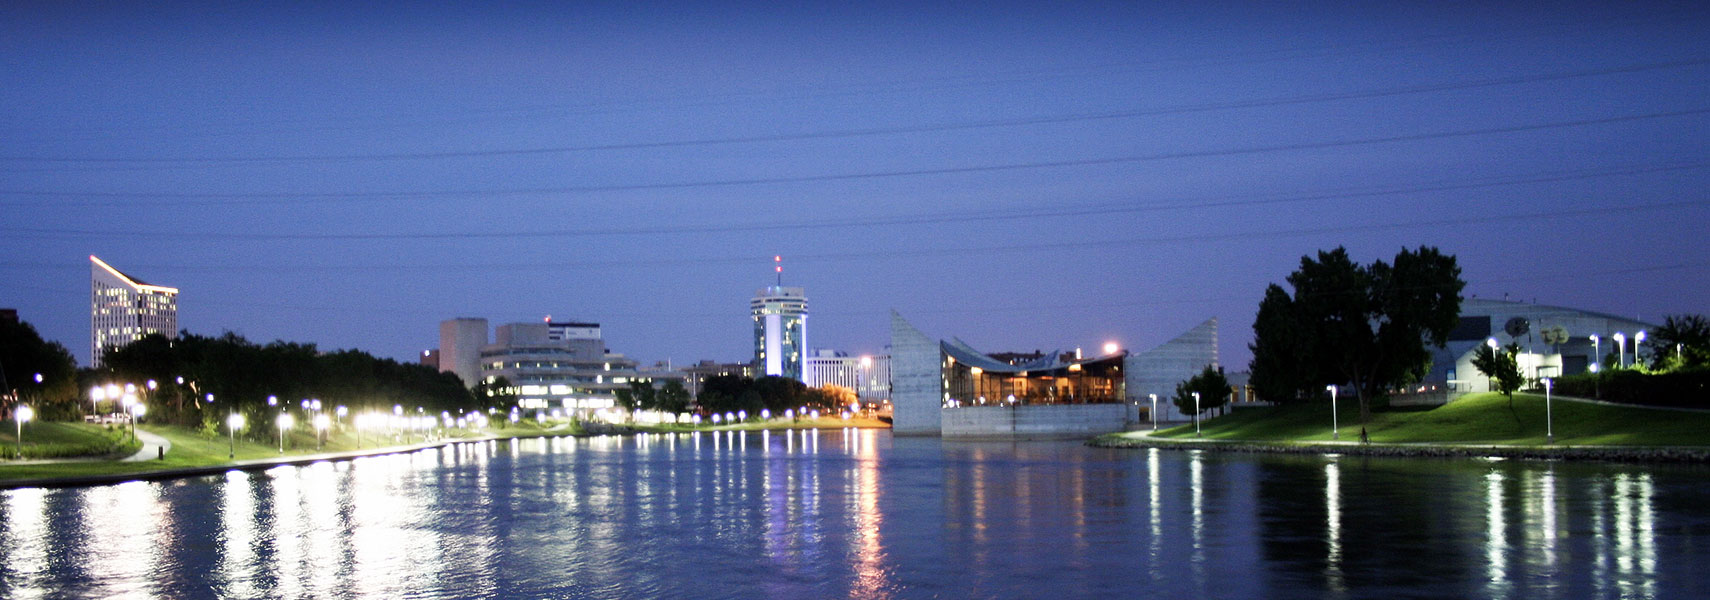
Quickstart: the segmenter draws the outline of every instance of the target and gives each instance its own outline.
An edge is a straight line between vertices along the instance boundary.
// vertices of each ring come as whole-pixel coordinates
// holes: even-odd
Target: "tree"
[[[0,322],[0,396],[4,396],[8,412],[12,402],[30,403],[42,419],[60,419],[75,418],[79,408],[78,396],[80,387],[76,379],[76,363],[69,351],[58,342],[44,340],[30,323],[22,321],[14,322]],[[42,377],[40,383],[36,379],[37,373]]]
[[[658,410],[668,413],[674,414],[685,413],[688,409],[690,396],[682,381],[677,379],[670,379],[665,382],[657,396]]]
[[[1650,351],[1652,369],[1701,367],[1710,366],[1710,321],[1703,315],[1695,314],[1666,316],[1663,325],[1648,333],[1645,344]]]
[[[1471,363],[1479,372],[1490,378],[1492,389],[1508,397],[1512,406],[1512,393],[1525,384],[1525,376],[1518,364],[1517,358],[1520,348],[1516,342],[1499,349],[1486,344],[1476,347]]]
[[[499,376],[488,380],[483,380],[475,386],[472,392],[476,402],[476,406],[482,408],[507,408],[515,405],[517,400],[516,389],[507,377]]]
[[[1329,379],[1319,372],[1318,364],[1313,355],[1312,340],[1294,306],[1294,301],[1282,287],[1272,284],[1267,289],[1254,324],[1255,342],[1248,345],[1253,355],[1250,365],[1250,381],[1256,394],[1261,398],[1275,402],[1286,403],[1318,398]]]
[[[1392,264],[1379,260],[1366,267],[1352,262],[1344,248],[1337,249],[1302,258],[1300,268],[1286,278],[1295,291],[1291,298],[1278,285],[1267,291],[1255,329],[1253,372],[1256,387],[1287,398],[1316,395],[1327,384],[1348,384],[1356,391],[1362,424],[1368,422],[1373,401],[1384,396],[1388,390],[1417,381],[1430,369],[1430,346],[1441,347],[1458,320],[1463,283],[1455,258],[1430,247],[1399,251]]]
[[[1197,402],[1199,411],[1211,410],[1222,406],[1228,402],[1232,390],[1222,368],[1207,365],[1202,372],[1184,381],[1177,384],[1173,401],[1178,410],[1184,414],[1195,414],[1196,401],[1193,395],[1197,391],[1200,396]]]

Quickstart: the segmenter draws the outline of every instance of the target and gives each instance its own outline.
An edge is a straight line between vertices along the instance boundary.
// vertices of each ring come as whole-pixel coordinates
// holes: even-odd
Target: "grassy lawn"
[[[78,422],[58,422],[28,421],[23,426],[24,454],[28,459],[111,454],[134,451],[136,447],[120,429]],[[10,420],[0,421],[0,456],[15,458],[18,446],[18,425]]]
[[[1417,443],[1543,445],[1545,441],[1545,401],[1542,395],[1515,394],[1511,411],[1508,399],[1498,393],[1468,394],[1450,404],[1426,410],[1393,410],[1374,413],[1367,429],[1372,443]],[[1554,431],[1557,445],[1660,446],[1710,446],[1710,414],[1561,401],[1553,402]],[[1202,421],[1203,438],[1217,440],[1268,442],[1319,442],[1331,440],[1329,403],[1301,406],[1243,409],[1227,416]],[[1351,401],[1339,402],[1340,440],[1358,441],[1360,429],[1357,403]],[[1157,438],[1195,438],[1194,427],[1190,424],[1158,432]]]

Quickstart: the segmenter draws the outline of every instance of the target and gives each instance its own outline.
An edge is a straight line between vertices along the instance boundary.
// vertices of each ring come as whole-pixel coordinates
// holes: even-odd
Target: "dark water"
[[[0,597],[273,598],[326,597],[413,598],[1083,598],[1399,598],[1685,598],[1710,596],[1710,471],[1695,468],[1507,462],[1264,456],[1086,448],[1074,443],[962,443],[891,437],[887,431],[718,434],[497,442],[256,473],[81,489],[7,491],[0,498]]]

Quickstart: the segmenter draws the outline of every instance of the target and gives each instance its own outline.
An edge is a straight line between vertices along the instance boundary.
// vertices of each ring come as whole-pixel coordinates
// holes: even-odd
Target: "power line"
[[[413,192],[284,193],[278,192],[230,193],[93,192],[0,190],[0,194],[43,197],[154,198],[200,199],[243,199],[299,202],[314,199],[325,201],[346,201],[356,199],[405,199],[430,197],[556,194],[722,187],[839,181],[936,175],[967,174],[1136,163],[1167,160],[1245,155],[1513,133],[1669,118],[1710,113],[1710,109],[1694,109],[1533,124],[1315,142],[1303,142],[1214,150],[1179,151],[1135,156],[871,172],[672,182],[457,191]],[[154,205],[178,203],[162,202]]]
[[[5,161],[41,163],[172,164],[199,165],[276,163],[283,162],[352,162],[524,156],[596,151],[608,151],[791,141],[952,131],[1120,119],[1302,104],[1355,99],[1363,99],[1551,81],[1710,64],[1710,59],[1695,59],[1619,67],[1489,79],[1475,81],[1418,85],[1366,91],[1316,94],[1259,100],[1208,103],[1165,108],[1060,116],[1046,116],[905,127],[849,129],[787,134],[514,149],[399,153],[328,155],[289,155],[246,157],[179,157],[173,158],[0,156]]]
[[[1647,204],[1619,204],[1611,206],[1502,215],[1473,216],[1416,221],[1219,233],[1140,237],[1106,240],[898,250],[881,250],[791,255],[794,262],[829,262],[905,258],[917,258],[1129,246],[1290,237],[1465,225],[1528,220],[1543,220],[1710,206],[1710,199],[1672,201]],[[490,271],[678,265],[753,264],[761,259],[753,256],[732,257],[593,260],[542,263],[450,264],[327,265],[269,266],[269,270],[325,271],[388,270],[483,270]],[[227,266],[134,265],[131,268],[218,271],[255,270],[255,265]],[[0,267],[37,267],[45,265],[25,263],[0,263]]]
[[[527,231],[414,233],[243,233],[208,231],[165,233],[154,231],[19,227],[0,228],[0,231],[49,236],[160,237],[249,241],[453,239],[501,239],[744,232],[816,229],[836,229],[898,225],[919,225],[1119,214],[1175,210],[1253,206],[1475,189],[1491,187],[1577,180],[1615,175],[1631,175],[1710,167],[1710,161],[1563,172],[1527,177],[1515,177],[1463,183],[1440,183],[1421,186],[1302,194],[1274,197],[1137,204],[1132,201],[1081,206],[1003,211],[921,213],[870,218],[739,224],[701,224],[590,229],[566,229]]]

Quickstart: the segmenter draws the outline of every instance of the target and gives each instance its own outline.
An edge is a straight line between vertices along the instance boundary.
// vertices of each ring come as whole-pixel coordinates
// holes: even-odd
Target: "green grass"
[[[137,445],[129,442],[129,438],[119,428],[75,422],[30,421],[25,423],[23,429],[23,450],[25,459],[51,458],[114,454],[134,451]],[[18,426],[13,420],[0,421],[0,457],[16,458],[18,450]]]
[[[1426,410],[1393,410],[1374,413],[1366,428],[1373,443],[1408,443],[1545,445],[1545,399],[1542,395],[1515,394],[1511,410],[1508,399],[1498,393],[1470,394],[1446,405]],[[1556,445],[1651,446],[1710,446],[1710,414],[1595,404],[1559,400],[1552,403]],[[1245,409],[1201,423],[1204,439],[1263,442],[1322,442],[1331,440],[1329,403]],[[1340,440],[1358,441],[1361,426],[1356,402],[1339,402]],[[1186,439],[1196,438],[1192,423],[1158,432],[1155,437]]]

